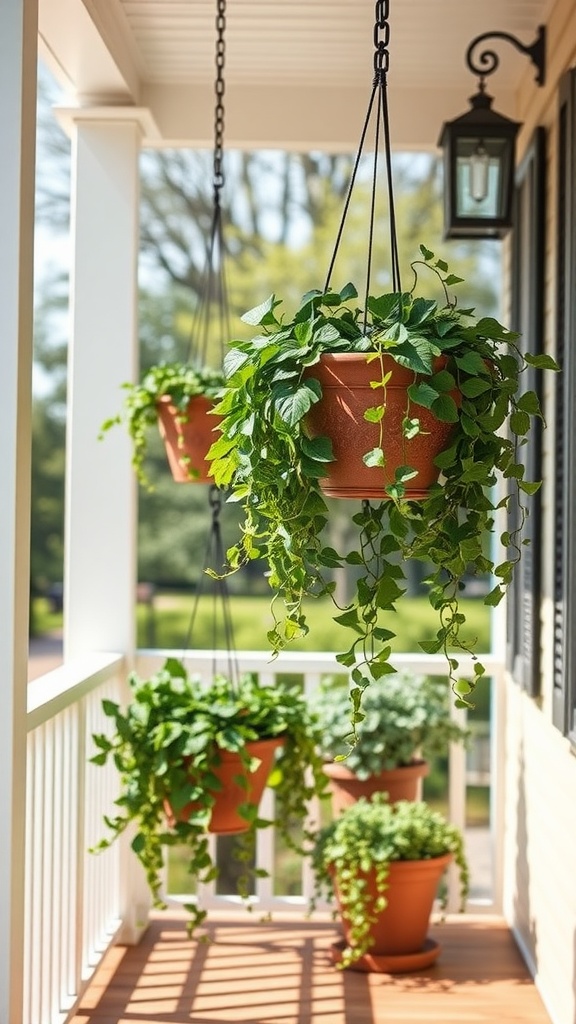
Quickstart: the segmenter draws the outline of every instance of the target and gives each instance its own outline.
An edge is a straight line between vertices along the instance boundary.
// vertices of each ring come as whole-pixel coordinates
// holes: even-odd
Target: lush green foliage
[[[156,364],[147,370],[139,383],[124,383],[126,394],[121,412],[103,423],[101,430],[101,438],[113,425],[124,424],[132,440],[133,448],[132,462],[139,480],[146,487],[151,483],[144,469],[144,461],[147,453],[149,428],[157,424],[157,403],[162,396],[169,395],[173,404],[180,412],[182,422],[186,421],[187,407],[191,398],[200,395],[215,398],[223,381],[222,371],[211,369],[195,367],[190,363],[177,363]]]
[[[424,802],[401,801],[390,806],[382,794],[376,794],[370,802],[362,798],[319,832],[312,857],[316,883],[313,905],[320,895],[333,898],[336,883],[342,912],[350,923],[350,945],[343,953],[343,967],[353,963],[370,949],[369,928],[386,906],[386,890],[390,863],[396,861],[414,861],[433,858],[451,853],[460,872],[461,904],[463,910],[469,889],[469,874],[461,832]],[[373,869],[375,873],[378,898],[373,905],[366,886],[366,874]]]
[[[361,708],[364,717],[357,727],[355,736],[350,733],[350,704],[348,686],[345,679],[326,678],[323,682],[313,706],[319,715],[321,730],[321,751],[325,760],[345,760],[345,766],[360,779],[364,780],[383,771],[410,764],[416,756],[430,758],[446,754],[450,742],[464,742],[469,733],[450,717],[449,690],[444,680],[403,672],[372,681],[364,693]]]
[[[491,317],[476,319],[472,310],[459,310],[447,290],[461,280],[422,246],[422,260],[415,261],[413,291],[370,297],[365,311],[353,305],[357,290],[349,284],[340,293],[311,291],[288,323],[278,317],[275,295],[242,318],[262,330],[251,341],[238,343],[225,358],[226,385],[217,410],[223,418],[220,436],[209,452],[214,480],[244,506],[241,541],[227,552],[232,572],[255,557],[267,559],[270,586],[283,601],[283,612],[274,601],[275,622],[267,637],[276,652],[308,630],[303,604],[304,597],[334,594],[331,570],[346,563],[359,569],[354,600],[335,620],[355,633],[353,645],[337,657],[352,673],[353,722],[360,720],[360,693],[367,680],[390,672],[390,616],[404,592],[403,562],[413,558],[433,566],[428,582],[430,603],[438,614],[437,636],[421,645],[428,653],[444,651],[458,706],[467,705],[475,683],[485,672],[477,661],[473,681],[460,678],[455,651],[473,652],[474,644],[463,639],[464,615],[458,602],[466,576],[495,575],[496,583],[484,601],[491,606],[501,601],[521,554],[521,529],[527,510],[523,499],[537,490],[540,482],[525,480],[520,454],[534,417],[542,416],[536,393],[521,389],[523,367],[556,368],[551,357],[520,354],[516,336]],[[419,407],[430,410],[439,421],[453,423],[451,446],[435,460],[443,478],[421,502],[406,499],[406,483],[416,474],[411,466],[401,466],[381,503],[366,501],[352,519],[357,529],[355,546],[339,552],[322,541],[329,514],[320,481],[333,457],[329,438],[307,436],[306,415],[323,394],[312,369],[324,353],[363,351],[374,364],[375,404],[364,416],[380,426],[380,445],[363,454],[365,465],[386,467],[386,375],[381,364],[383,353],[414,372],[414,383],[408,388],[403,433],[412,439],[420,433]],[[493,559],[486,551],[486,536],[496,530],[495,510],[517,505],[519,528],[499,534],[504,556]],[[444,287],[445,304],[415,295],[418,265],[431,269]],[[496,505],[493,491],[500,475],[508,481],[509,491]],[[449,362],[438,372],[435,361],[441,355]],[[459,407],[451,394],[457,388],[462,396]]]
[[[102,840],[96,849],[105,849],[133,822],[136,830],[131,846],[143,866],[156,906],[164,906],[161,896],[161,876],[165,847],[184,846],[188,853],[188,872],[194,882],[207,882],[218,873],[209,851],[207,830],[219,783],[213,772],[219,762],[221,750],[237,752],[249,772],[258,767],[245,748],[253,740],[278,737],[283,738],[268,784],[274,788],[276,797],[275,821],[259,818],[258,808],[246,802],[239,809],[247,824],[238,856],[248,849],[256,830],[274,824],[288,845],[294,847],[294,826],[303,824],[309,799],[325,790],[326,782],[317,748],[319,737],[317,722],[299,689],[262,686],[251,676],[245,676],[234,685],[224,678],[216,676],[209,687],[189,676],[181,662],[171,657],[157,674],[143,682],[133,674],[130,679],[133,695],[126,711],[113,701],[105,700],[102,707],[116,728],[112,735],[100,734],[93,736],[98,752],[91,761],[102,766],[111,758],[121,777],[120,814],[104,819],[113,835]],[[166,817],[165,800],[177,811],[187,808],[187,816],[170,826]],[[202,921],[206,913],[190,903],[191,927]],[[247,896],[251,870],[247,867],[240,884],[240,895]],[[303,848],[312,836],[304,829]]]

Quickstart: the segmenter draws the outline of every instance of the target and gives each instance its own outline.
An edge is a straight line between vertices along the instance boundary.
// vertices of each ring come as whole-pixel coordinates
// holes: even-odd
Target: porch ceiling
[[[355,148],[372,81],[374,0],[291,0],[282,4],[268,0],[229,0],[227,7],[226,50],[226,141],[229,146],[280,146],[288,148]],[[211,145],[212,135],[216,0],[63,0],[39,0],[41,52],[75,104],[86,106],[141,106],[152,114],[147,145]],[[396,148],[434,148],[442,121],[463,112],[476,83],[463,62],[467,45],[478,33],[502,29],[531,44],[538,25],[545,22],[550,0],[394,0],[390,0],[391,33],[389,87],[393,142]],[[534,77],[529,61],[506,43],[501,43],[502,64],[489,83],[502,113],[515,114],[515,93],[522,81]]]

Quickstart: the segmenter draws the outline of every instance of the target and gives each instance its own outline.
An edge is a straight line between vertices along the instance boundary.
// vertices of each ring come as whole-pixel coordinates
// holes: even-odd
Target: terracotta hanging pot
[[[239,805],[246,803],[259,804],[271,770],[276,750],[283,744],[282,737],[255,741],[246,743],[246,750],[251,757],[258,758],[260,763],[254,772],[249,772],[242,763],[238,754],[226,750],[220,751],[221,762],[213,770],[213,774],[220,780],[221,788],[214,791],[215,799],[208,828],[209,832],[217,834],[231,834],[243,832],[248,829],[248,822],[238,811]],[[175,815],[170,805],[167,801],[165,807],[169,825],[173,827],[175,821],[187,818],[194,808],[193,803],[187,805]],[[243,777],[247,783],[246,788],[238,782],[238,777]]]
[[[370,949],[365,955],[350,965],[350,969],[369,972],[402,973],[422,969],[434,962],[440,951],[438,943],[427,936],[430,918],[440,879],[452,859],[452,854],[448,853],[442,856],[418,861],[394,861],[390,863],[389,873],[384,890],[387,904],[370,927]],[[349,926],[345,915],[341,912],[345,940],[332,946],[332,955],[334,962],[340,962],[343,951],[349,943]],[[362,875],[375,900],[378,895],[374,870]],[[336,899],[338,900],[337,884],[335,886]]]
[[[326,477],[319,482],[325,494],[332,497],[381,500],[386,497],[385,487],[394,482],[396,470],[402,466],[411,466],[418,474],[406,483],[406,498],[412,500],[425,499],[432,484],[437,482],[440,471],[434,464],[435,457],[450,445],[454,424],[438,421],[428,409],[408,402],[407,388],[419,380],[419,376],[395,362],[390,356],[383,355],[383,370],[391,375],[386,387],[386,411],[381,425],[364,420],[364,411],[381,403],[383,399],[382,389],[371,388],[370,382],[381,378],[380,360],[368,360],[363,353],[333,353],[323,355],[318,363],[306,371],[306,375],[318,379],[322,388],[322,399],[312,407],[306,417],[306,427],[311,437],[328,436],[332,442],[334,461],[326,466]],[[403,436],[402,425],[407,410],[420,420],[421,432],[411,440]],[[363,455],[381,444],[387,461],[385,467],[367,467],[363,461]],[[449,394],[459,405],[461,393],[454,391]],[[446,364],[446,360],[438,359],[438,371]],[[383,430],[382,446],[380,439],[380,426]]]
[[[170,396],[160,398],[157,405],[159,430],[163,440],[173,479],[179,483],[207,483],[212,481],[209,475],[209,463],[206,459],[206,455],[214,440],[214,431],[221,418],[211,414],[215,402],[203,395],[191,398],[185,414],[172,404]]]
[[[375,774],[364,780],[360,779],[340,762],[331,762],[324,765],[324,772],[329,778],[332,797],[332,809],[335,817],[362,797],[370,798],[375,792],[387,792],[389,804],[403,800],[417,801],[421,799],[422,780],[429,772],[429,764],[424,760],[415,760],[410,764]]]

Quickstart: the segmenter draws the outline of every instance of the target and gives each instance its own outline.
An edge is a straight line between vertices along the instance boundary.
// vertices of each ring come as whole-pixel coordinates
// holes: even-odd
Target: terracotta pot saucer
[[[388,954],[380,955],[372,953],[368,953],[349,965],[348,969],[362,972],[395,974],[400,973],[407,973],[424,969],[432,965],[439,955],[441,948],[438,942],[428,937],[420,951],[408,954]],[[332,944],[331,949],[332,960],[336,964],[341,963],[342,953],[346,947],[346,942],[342,940]]]

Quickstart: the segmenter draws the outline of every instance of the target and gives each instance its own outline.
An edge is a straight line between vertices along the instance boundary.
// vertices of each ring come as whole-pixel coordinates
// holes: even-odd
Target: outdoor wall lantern
[[[509,33],[494,31],[479,35],[469,44],[466,54],[466,64],[473,74],[479,75],[478,92],[470,98],[470,111],[444,124],[438,144],[444,151],[444,170],[445,238],[502,238],[512,226],[512,204],[515,168],[515,141],[521,124],[492,110],[493,98],[485,92],[485,78],[499,67],[499,57],[492,49],[482,50],[475,63],[474,50],[487,39],[501,39],[511,43],[521,52],[529,56],[536,69],[535,79],[540,87],[545,83],[546,56],[545,51],[546,28],[540,25],[535,42],[530,46],[525,46]]]

